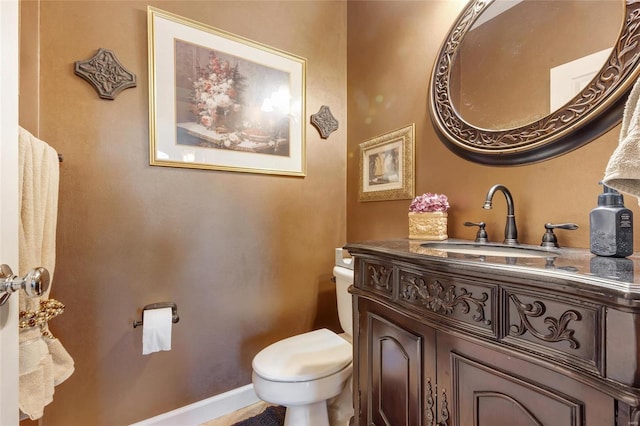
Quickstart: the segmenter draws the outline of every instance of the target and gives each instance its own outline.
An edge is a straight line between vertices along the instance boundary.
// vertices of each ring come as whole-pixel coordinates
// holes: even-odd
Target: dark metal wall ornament
[[[93,57],[83,61],[76,61],[74,68],[75,74],[81,77],[91,84],[96,90],[101,98],[110,100],[114,100],[117,94],[123,90],[129,88],[136,86],[136,75],[125,68],[118,60],[115,55],[111,50],[100,48]]]
[[[433,122],[443,142],[452,152],[470,161],[487,165],[508,166],[534,163],[558,156],[586,144],[618,124],[621,120],[627,93],[640,74],[640,2],[626,1],[624,9],[625,17],[619,37],[603,67],[589,84],[575,97],[560,109],[532,123],[511,129],[490,130],[477,127],[465,121],[456,110],[449,91],[454,61],[464,38],[480,15],[492,1],[484,0],[471,0],[451,28],[436,59],[430,84],[429,103]]]
[[[336,131],[339,127],[339,123],[332,114],[329,107],[323,104],[318,112],[318,113],[311,115],[311,122],[318,130],[320,134],[323,139],[327,139],[332,132]]]

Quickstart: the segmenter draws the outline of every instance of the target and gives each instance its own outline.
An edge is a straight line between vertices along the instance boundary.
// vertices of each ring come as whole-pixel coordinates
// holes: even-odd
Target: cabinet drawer
[[[449,326],[462,328],[493,337],[497,337],[497,321],[495,321],[495,310],[498,306],[497,297],[499,293],[496,286],[488,283],[444,275],[427,271],[417,271],[407,268],[399,268],[399,286],[397,298],[397,303],[419,313],[424,316],[430,316],[440,323],[446,321]]]
[[[524,349],[534,351],[557,361],[575,364],[587,370],[603,374],[603,357],[602,350],[604,336],[603,332],[604,312],[601,306],[574,298],[570,300],[541,292],[530,292],[520,289],[504,288],[505,320],[504,341]]]

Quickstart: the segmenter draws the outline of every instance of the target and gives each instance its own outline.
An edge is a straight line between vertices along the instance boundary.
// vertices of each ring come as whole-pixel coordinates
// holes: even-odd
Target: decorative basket
[[[447,231],[447,220],[448,216],[446,212],[408,212],[409,230],[409,238],[412,239],[435,240],[444,240],[448,238]]]

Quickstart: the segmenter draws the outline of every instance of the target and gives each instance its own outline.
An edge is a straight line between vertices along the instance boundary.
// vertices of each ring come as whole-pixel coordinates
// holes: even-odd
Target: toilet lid
[[[256,374],[268,380],[285,382],[306,381],[318,379],[328,376],[341,370],[352,362],[352,345],[328,329],[320,329],[281,340],[267,347],[258,353],[253,360],[252,366]]]

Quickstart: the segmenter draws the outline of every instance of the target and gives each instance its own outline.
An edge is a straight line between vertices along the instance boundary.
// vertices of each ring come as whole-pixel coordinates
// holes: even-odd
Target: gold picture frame
[[[415,123],[361,143],[359,146],[360,150],[360,159],[359,202],[409,199],[415,198],[414,166]]]
[[[200,23],[148,6],[149,91],[150,95],[150,165],[296,176],[306,176],[305,121],[305,99],[306,59],[282,51]]]

